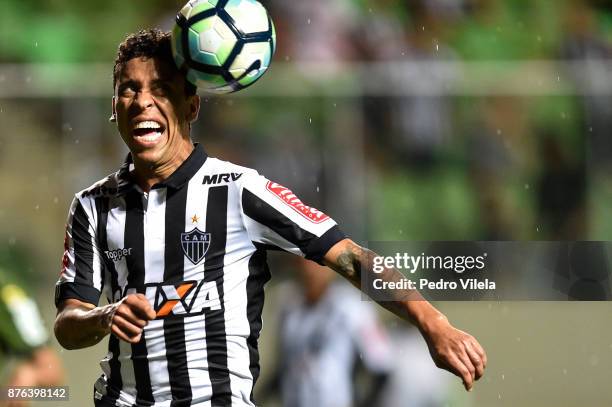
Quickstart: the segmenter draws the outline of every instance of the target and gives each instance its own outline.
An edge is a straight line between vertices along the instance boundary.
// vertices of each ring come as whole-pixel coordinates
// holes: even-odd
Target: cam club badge
[[[211,234],[207,232],[202,232],[197,227],[189,232],[181,233],[181,245],[185,255],[192,263],[196,265],[203,259],[209,248],[211,240]]]

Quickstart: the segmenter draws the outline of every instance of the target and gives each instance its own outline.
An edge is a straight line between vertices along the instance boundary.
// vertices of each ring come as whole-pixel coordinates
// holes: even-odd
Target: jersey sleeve
[[[327,252],[333,245],[346,237],[334,220],[321,211],[306,205],[289,189],[254,172],[245,175],[241,188],[241,199],[242,211],[246,227],[252,241],[259,244],[271,245],[320,263]]]
[[[64,251],[60,276],[55,289],[55,300],[56,306],[64,300],[72,298],[94,305],[98,304],[103,285],[103,275],[104,261],[96,239],[96,223],[97,219],[94,201],[80,198],[77,194],[73,201],[68,215],[64,243]]]

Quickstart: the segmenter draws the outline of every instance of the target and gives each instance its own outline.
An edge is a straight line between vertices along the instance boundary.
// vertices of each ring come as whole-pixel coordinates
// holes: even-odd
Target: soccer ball
[[[261,77],[269,66],[275,49],[276,39],[275,29],[267,10],[257,0],[191,0],[178,13],[172,35],[172,51],[175,62],[180,69],[185,69],[189,81],[205,92],[220,94],[234,92],[251,85]]]

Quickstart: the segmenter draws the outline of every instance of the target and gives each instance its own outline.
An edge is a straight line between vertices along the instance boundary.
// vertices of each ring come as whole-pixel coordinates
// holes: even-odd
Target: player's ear
[[[116,109],[116,98],[114,95],[112,98],[112,110],[110,118],[109,116],[109,121],[112,122],[116,122],[117,118]]]
[[[189,123],[194,122],[198,118],[200,107],[200,98],[197,94],[189,97],[189,110],[187,119]]]

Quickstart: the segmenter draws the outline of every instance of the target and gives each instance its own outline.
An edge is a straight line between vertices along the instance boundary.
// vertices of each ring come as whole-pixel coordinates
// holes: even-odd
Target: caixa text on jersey
[[[141,293],[145,294],[156,313],[156,319],[164,318],[174,316],[180,316],[182,317],[200,315],[209,310],[219,310],[222,308],[216,283],[216,281],[194,280],[171,284],[157,283],[147,284],[140,288],[132,287],[127,287],[122,291],[117,289],[113,296],[113,302],[119,301],[122,298],[133,293]]]

